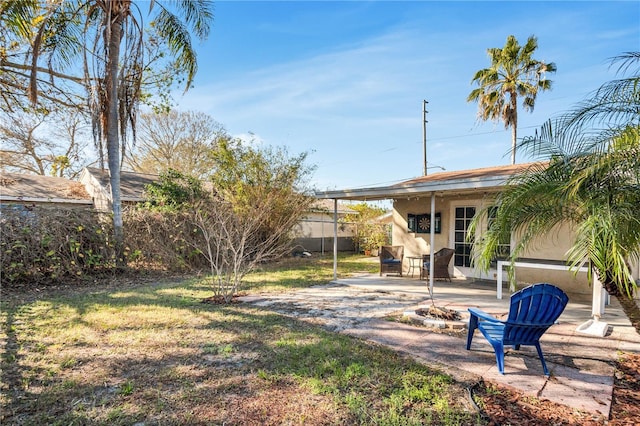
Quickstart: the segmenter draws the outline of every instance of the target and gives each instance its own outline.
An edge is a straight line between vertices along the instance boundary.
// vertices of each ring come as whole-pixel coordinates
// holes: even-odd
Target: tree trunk
[[[599,276],[603,286],[607,292],[618,300],[625,314],[638,334],[640,335],[640,306],[637,300],[633,299],[633,295],[627,295],[626,292],[620,290],[616,283],[607,277],[606,273],[603,281],[601,276]]]
[[[106,117],[105,123],[106,127],[106,142],[108,158],[108,166],[110,173],[110,178],[112,205],[114,233],[114,244],[116,267],[120,269],[125,267],[126,263],[124,256],[124,238],[120,182],[120,163],[118,107],[118,80],[120,48],[123,31],[121,17],[113,20],[109,29],[105,29],[105,34],[108,40],[104,40],[108,46],[108,53],[105,76],[106,105],[104,105]]]
[[[512,134],[511,157],[511,163],[512,165],[516,164],[516,156],[517,134],[517,124],[518,120],[517,113],[517,98],[515,94],[511,92],[511,117],[512,115],[511,124]]]
[[[625,313],[638,334],[640,334],[640,307],[635,299],[630,298],[623,294],[620,294],[615,297],[619,302],[624,312]]]

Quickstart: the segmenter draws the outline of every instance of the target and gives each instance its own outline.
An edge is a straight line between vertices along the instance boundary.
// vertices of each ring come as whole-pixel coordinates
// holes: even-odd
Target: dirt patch
[[[239,293],[230,297],[226,297],[221,295],[216,295],[212,296],[202,299],[202,303],[218,305],[243,303],[244,302],[240,299],[248,295],[245,293]]]
[[[452,321],[461,319],[461,316],[459,312],[451,309],[434,306],[430,306],[427,310],[422,308],[416,309],[415,313],[421,316],[439,319]]]
[[[311,394],[294,383],[282,382],[276,382],[260,388],[251,390],[254,397],[248,398],[242,395],[232,395],[225,397],[222,407],[215,407],[224,413],[220,420],[227,419],[223,423],[229,425],[271,425],[302,424],[312,426],[316,425],[341,424],[355,424],[357,420],[344,411],[339,409],[330,396]]]
[[[614,381],[613,401],[609,425],[626,425],[637,424],[638,419],[640,419],[640,354],[623,354],[617,363]]]

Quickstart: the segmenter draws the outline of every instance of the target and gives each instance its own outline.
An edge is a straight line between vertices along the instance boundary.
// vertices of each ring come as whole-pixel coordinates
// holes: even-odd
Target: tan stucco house
[[[467,238],[469,225],[474,215],[483,208],[492,204],[496,196],[509,177],[530,167],[531,163],[467,170],[438,172],[389,186],[328,191],[315,193],[318,198],[341,200],[378,200],[385,199],[393,201],[393,223],[392,244],[405,246],[405,271],[409,269],[408,257],[427,254],[445,247],[454,249],[455,253],[449,266],[451,275],[455,277],[472,277],[491,280],[497,280],[499,274],[497,262],[487,274],[473,268],[471,260],[472,245]],[[561,287],[567,292],[591,294],[592,290],[588,282],[586,271],[575,274],[566,267],[566,254],[573,241],[572,229],[568,224],[548,236],[535,242],[523,257],[521,266],[516,267],[517,282],[522,285],[538,282],[551,282]],[[632,267],[632,273],[636,281],[640,275],[640,266],[637,261]],[[517,241],[517,235],[511,235],[511,241],[505,241],[505,252]],[[477,237],[488,228],[486,222],[476,232]],[[503,273],[502,280],[507,280],[507,274]]]

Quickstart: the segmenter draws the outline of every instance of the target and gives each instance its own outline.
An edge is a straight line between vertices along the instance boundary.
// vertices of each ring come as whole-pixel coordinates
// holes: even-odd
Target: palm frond
[[[209,0],[180,0],[178,9],[182,11],[186,23],[194,32],[197,37],[202,40],[207,38],[209,34],[214,15],[213,12],[213,2]]]
[[[482,270],[488,270],[490,263],[499,253],[499,247],[502,241],[508,240],[508,236],[517,235],[518,242],[512,248],[510,256],[512,260],[516,258],[527,248],[537,235],[549,234],[561,224],[576,217],[578,214],[572,206],[563,201],[566,196],[565,181],[571,170],[564,163],[557,163],[552,165],[540,164],[534,164],[526,171],[509,179],[505,188],[496,199],[497,213],[486,233],[477,241],[474,247],[474,264]],[[472,230],[476,228],[488,209],[484,209],[472,222]]]
[[[25,0],[21,1],[8,1],[0,2],[0,22],[4,28],[8,29],[10,33],[20,38],[28,40],[31,35],[32,25],[40,9],[40,2],[37,0]]]
[[[156,28],[160,36],[166,39],[169,49],[176,57],[176,62],[180,69],[185,70],[187,74],[187,78],[185,90],[188,90],[195,76],[197,69],[196,53],[192,46],[190,34],[187,28],[177,15],[171,13],[164,8],[156,17]]]
[[[640,124],[640,53],[629,53],[613,58],[612,64],[618,64],[618,73],[632,73],[627,77],[619,78],[605,83],[589,95],[587,99],[577,105],[574,110],[562,115],[556,119],[559,128],[568,134],[574,137],[595,128],[600,131],[614,127],[623,128],[630,124]]]

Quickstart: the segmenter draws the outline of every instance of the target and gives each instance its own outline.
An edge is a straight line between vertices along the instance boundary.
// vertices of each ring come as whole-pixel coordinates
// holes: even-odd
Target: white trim
[[[69,199],[61,198],[48,198],[30,197],[2,196],[0,198],[0,202],[4,202],[8,201],[25,203],[24,202],[50,203],[67,204],[84,204],[91,205],[93,204],[92,200]]]
[[[449,239],[451,248],[455,250],[456,241],[455,240],[455,209],[461,207],[474,207],[477,214],[480,209],[481,200],[472,199],[474,200],[466,200],[450,201],[450,210]],[[462,275],[462,277],[475,276],[476,272],[473,267],[459,267],[455,266],[455,258],[456,254],[454,252],[453,259],[453,265],[454,277],[456,270],[459,272],[458,276]]]

